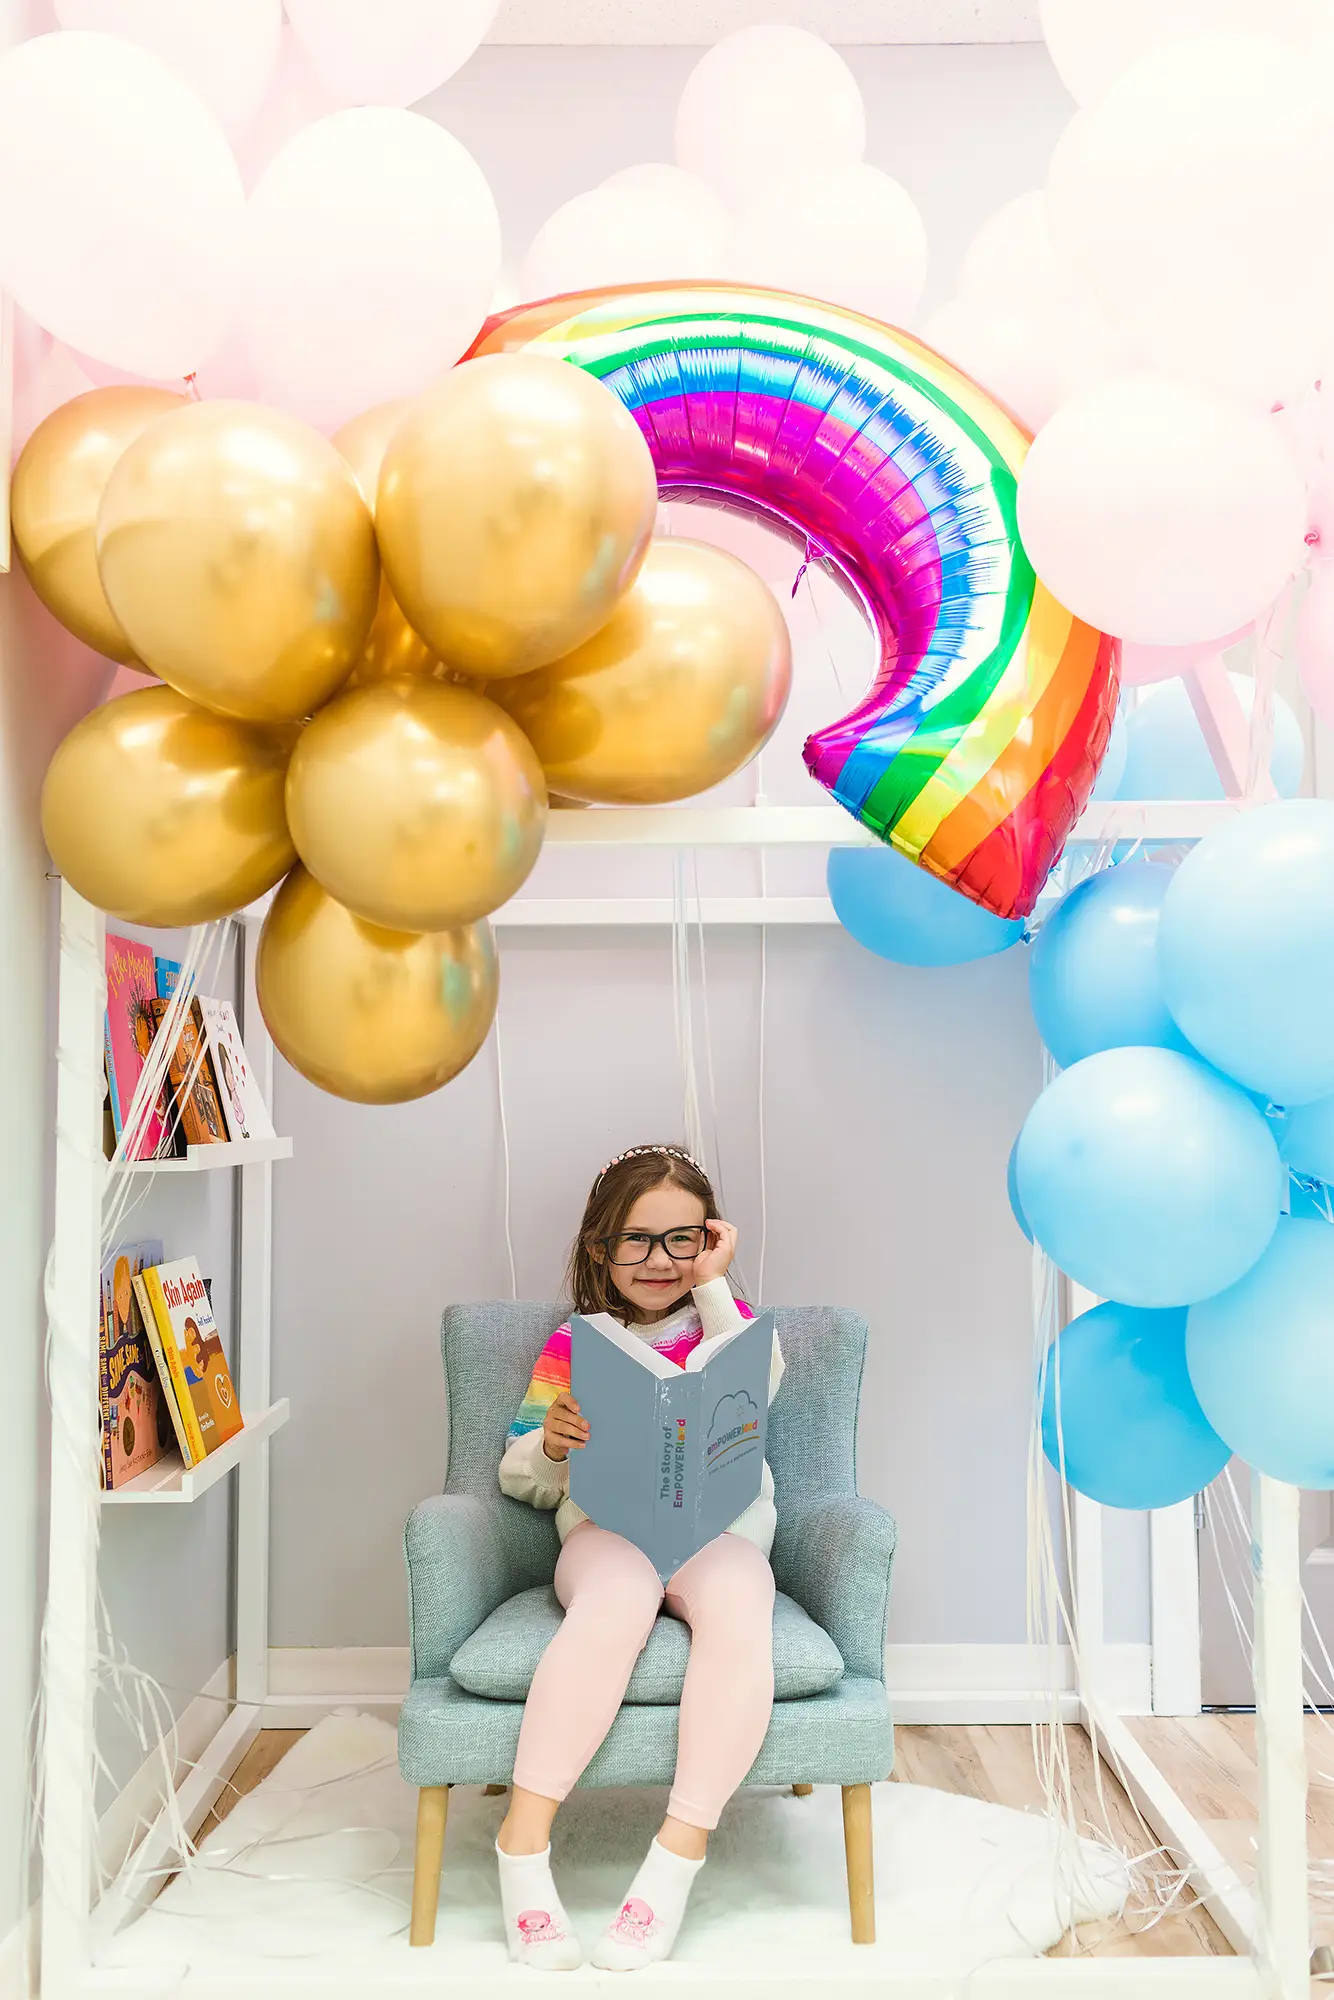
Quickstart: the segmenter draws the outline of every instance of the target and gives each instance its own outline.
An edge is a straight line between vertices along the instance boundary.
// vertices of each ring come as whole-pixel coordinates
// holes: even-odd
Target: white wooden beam
[[[49,1382],[52,1409],[48,1596],[43,1638],[44,1721],[42,1788],[42,1981],[47,2000],[63,2000],[88,1963],[90,1895],[93,1881],[98,1437],[97,1370],[102,1198],[106,1179],[102,1148],[102,1088],[105,993],[103,917],[62,882],[56,1106],[54,1248],[48,1279],[48,1310],[52,1324]]]
[[[1305,1700],[1302,1649],[1303,1600],[1301,1579],[1300,1490],[1257,1473],[1253,1475],[1254,1658],[1256,1694],[1256,1739],[1260,1789],[1258,1854],[1259,1934],[1257,1946],[1264,1962],[1266,2000],[1306,2000],[1310,1987],[1310,1922],[1308,1897],[1307,1776],[1304,1729]]]

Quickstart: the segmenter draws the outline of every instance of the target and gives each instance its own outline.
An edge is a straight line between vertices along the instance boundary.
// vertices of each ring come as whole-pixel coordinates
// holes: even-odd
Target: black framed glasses
[[[676,1261],[692,1261],[705,1250],[708,1240],[708,1230],[703,1224],[654,1233],[637,1231],[625,1232],[598,1240],[606,1250],[610,1263],[620,1266],[641,1264],[647,1261],[656,1245],[661,1245],[669,1257]]]

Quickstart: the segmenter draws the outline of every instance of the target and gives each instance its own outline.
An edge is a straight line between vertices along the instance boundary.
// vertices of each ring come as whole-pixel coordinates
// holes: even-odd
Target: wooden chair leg
[[[506,1785],[498,1783],[493,1783],[485,1785],[483,1795],[487,1797],[491,1797],[504,1795],[508,1789]]]
[[[803,1797],[812,1795],[813,1790],[813,1785],[808,1783],[796,1783],[794,1782],[791,1789],[794,1796]]]
[[[409,1943],[416,1948],[434,1943],[449,1795],[449,1786],[430,1786],[419,1789]]]
[[[852,1942],[856,1944],[871,1944],[875,1941],[874,1873],[871,1798],[871,1786],[862,1784],[842,1786],[842,1801]]]

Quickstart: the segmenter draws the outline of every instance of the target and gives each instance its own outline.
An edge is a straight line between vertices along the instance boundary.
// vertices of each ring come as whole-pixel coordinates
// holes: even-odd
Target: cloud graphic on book
[[[758,1435],[759,1411],[753,1399],[743,1391],[724,1396],[716,1407],[710,1424],[706,1456],[711,1465],[724,1455]]]

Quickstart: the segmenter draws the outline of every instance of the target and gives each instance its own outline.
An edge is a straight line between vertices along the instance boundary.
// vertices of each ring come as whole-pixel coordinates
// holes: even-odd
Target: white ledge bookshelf
[[[119,1489],[100,1493],[102,1507],[150,1504],[190,1504],[256,1451],[289,1420],[291,1403],[285,1397],[256,1414],[245,1413],[242,1430],[193,1468],[186,1469],[174,1452]]]
[[[108,1163],[110,1172],[139,1174],[152,1173],[186,1173],[242,1167],[291,1158],[294,1142],[288,1137],[266,1137],[240,1141],[229,1141],[189,1146],[185,1155]]]

